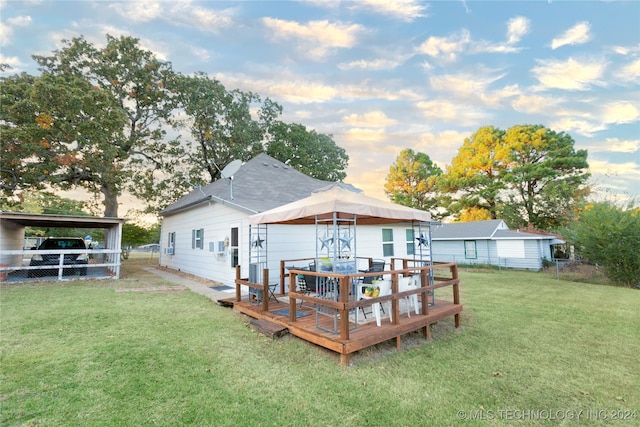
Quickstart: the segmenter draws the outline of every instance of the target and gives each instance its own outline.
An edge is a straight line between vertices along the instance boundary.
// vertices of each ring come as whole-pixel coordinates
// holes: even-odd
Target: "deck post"
[[[392,300],[392,306],[391,308],[393,320],[392,323],[395,325],[399,324],[399,312],[400,314],[399,305],[399,301],[397,295],[399,286],[398,283],[398,274],[394,272],[392,275],[392,294],[394,297]]]
[[[453,289],[453,299],[454,304],[458,305],[460,304],[459,285],[457,264],[451,264],[450,269],[451,273],[454,280]],[[460,314],[458,313],[454,315],[455,323],[455,327],[458,328],[460,327]]]
[[[268,311],[269,291],[269,282],[268,284],[269,276],[269,271],[266,267],[263,270],[263,278],[262,282],[263,288],[262,295],[262,299],[261,303],[263,312],[264,311]]]
[[[294,296],[290,296],[289,299],[289,322],[296,322],[296,311],[297,301]],[[289,295],[290,295],[291,291],[296,292],[298,291],[297,286],[297,280],[293,279],[294,273],[289,272]]]
[[[340,296],[339,300],[342,304],[342,308],[340,310],[340,331],[341,339],[345,340],[349,340],[349,312],[344,308],[344,304],[348,303],[349,291],[349,277],[345,276],[341,276],[339,284]],[[348,358],[347,361],[348,364]]]
[[[241,301],[241,285],[236,282],[241,279],[241,267],[240,265],[236,265],[235,269],[236,287],[236,301],[239,302]]]
[[[343,366],[349,366],[349,354],[341,353],[340,356],[340,364]]]
[[[284,281],[285,275],[285,264],[284,260],[280,260],[280,271],[279,275],[280,279],[280,293],[283,294],[285,293],[285,285]],[[291,280],[290,282],[290,288],[291,286]]]

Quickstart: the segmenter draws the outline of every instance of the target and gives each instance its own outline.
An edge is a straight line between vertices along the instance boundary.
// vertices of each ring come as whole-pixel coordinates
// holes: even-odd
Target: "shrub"
[[[609,202],[601,202],[587,206],[580,214],[578,220],[573,222],[566,231],[566,237],[574,244],[579,255],[593,263],[597,263],[604,268],[607,276],[613,283],[631,287],[640,287],[640,209],[634,207],[632,202],[624,209]]]

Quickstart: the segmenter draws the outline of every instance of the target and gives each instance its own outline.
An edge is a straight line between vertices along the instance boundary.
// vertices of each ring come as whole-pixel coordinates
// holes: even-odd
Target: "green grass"
[[[465,306],[460,330],[454,329],[452,318],[434,325],[432,341],[425,342],[417,332],[403,338],[402,351],[396,351],[394,341],[352,355],[353,367],[338,366],[338,355],[292,337],[270,340],[249,329],[248,319],[190,291],[115,293],[115,288],[169,285],[156,276],[136,268],[149,260],[127,260],[122,280],[116,281],[87,281],[41,284],[3,285],[1,292],[0,425],[252,425],[295,426],[382,425],[603,425],[611,420],[595,420],[616,410],[640,411],[640,310],[640,293],[636,290],[559,281],[540,273],[496,271],[462,272],[461,298]],[[578,420],[557,420],[558,416],[572,417],[571,410],[584,411]],[[556,419],[548,421],[536,419],[551,410]],[[460,419],[458,411],[483,420]],[[638,412],[634,420],[623,425],[638,425]]]

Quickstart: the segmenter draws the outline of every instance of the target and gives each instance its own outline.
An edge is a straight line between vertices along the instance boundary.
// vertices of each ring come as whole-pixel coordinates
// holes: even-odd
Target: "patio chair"
[[[391,286],[391,280],[379,280],[376,285],[380,287],[379,296],[385,296],[390,295],[392,291]],[[376,321],[377,326],[381,326],[381,317],[380,310],[385,314],[383,303],[374,303],[372,306],[372,308]],[[389,313],[389,319],[392,323],[392,311],[390,306],[392,302],[388,301],[384,303],[384,304],[388,305]]]
[[[364,289],[373,283],[374,280],[382,280],[383,275],[377,275],[373,276],[363,276],[360,281],[357,285],[357,299],[361,300],[364,293]],[[368,269],[361,272],[365,273],[378,272],[383,272],[385,263],[383,262],[381,263],[372,264],[372,266]],[[365,320],[367,314],[364,309],[364,307],[361,307]],[[384,308],[382,308],[383,314],[384,312]]]
[[[406,291],[412,289],[417,289],[417,285],[415,277],[400,277],[398,280],[398,291],[401,292]],[[405,297],[407,307],[407,311],[408,317],[410,317],[412,308],[414,309],[416,314],[419,314],[418,301],[417,293],[409,296]]]
[[[306,295],[310,295],[312,293],[316,293],[317,283],[317,277],[312,275],[304,274],[298,274],[298,284],[300,292]],[[301,300],[300,307],[302,307],[304,301]]]

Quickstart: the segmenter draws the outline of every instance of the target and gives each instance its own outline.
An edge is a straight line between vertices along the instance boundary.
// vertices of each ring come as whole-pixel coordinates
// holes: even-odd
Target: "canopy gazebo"
[[[462,306],[459,301],[457,267],[454,263],[434,266],[430,259],[423,256],[429,250],[431,215],[427,212],[372,198],[343,184],[334,184],[300,200],[251,216],[248,221],[257,232],[250,240],[261,244],[251,244],[253,266],[248,279],[241,278],[239,265],[236,270],[236,296],[233,307],[253,317],[264,318],[283,324],[293,334],[340,353],[342,363],[347,365],[349,353],[396,337],[399,347],[401,334],[424,328],[425,336],[429,337],[429,325],[445,317],[455,316],[456,326],[459,326],[459,316]],[[287,296],[288,302],[277,301],[270,304],[269,291],[273,292],[274,285],[269,283],[269,275],[266,267],[267,249],[262,246],[268,224],[316,224],[316,252],[313,258],[316,268],[312,271],[304,271],[286,264],[292,260],[280,260],[280,296]],[[391,259],[391,269],[374,273],[357,271],[357,225],[376,225],[408,223],[414,228],[417,243],[414,259]],[[372,330],[370,325],[359,323],[358,311],[364,307],[391,302],[390,324]],[[387,279],[391,293],[361,300],[355,286],[368,276]],[[299,289],[297,277],[302,274],[314,276],[318,284],[313,295]],[[453,286],[453,302],[443,302],[436,305],[433,290],[445,286]],[[262,297],[258,301],[242,300],[241,286],[257,289]],[[416,314],[400,313],[400,302],[410,298],[416,301]],[[299,318],[298,313],[305,304],[315,310],[315,319]],[[433,273],[436,269],[449,271],[448,277],[438,277]],[[288,309],[288,317],[270,314],[276,311],[282,312],[282,304]],[[288,276],[289,290],[285,293],[285,280]],[[414,287],[403,286],[414,282]]]

